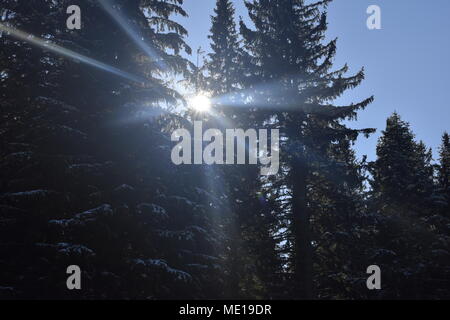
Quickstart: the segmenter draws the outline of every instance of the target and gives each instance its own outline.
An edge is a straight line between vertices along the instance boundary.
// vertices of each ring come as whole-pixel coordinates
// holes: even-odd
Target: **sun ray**
[[[139,83],[143,83],[146,81],[144,78],[136,76],[104,63],[89,57],[80,54],[74,51],[67,49],[52,42],[14,28],[8,26],[4,24],[0,23],[0,30],[18,39],[32,44],[47,50],[83,63],[108,72],[129,80]]]
[[[110,1],[106,0],[100,0],[99,3],[102,7],[115,21],[126,34],[152,59],[157,62],[158,66],[163,70],[168,69],[162,58],[157,54],[156,50],[146,43],[143,36],[139,36],[139,32],[132,26],[126,20],[123,16],[118,9],[114,8]]]

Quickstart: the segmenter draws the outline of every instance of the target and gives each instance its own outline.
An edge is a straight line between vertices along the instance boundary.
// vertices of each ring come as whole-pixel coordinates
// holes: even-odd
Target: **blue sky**
[[[356,146],[359,155],[367,154],[370,160],[374,159],[377,140],[385,126],[386,118],[396,110],[406,121],[410,122],[417,139],[422,140],[437,153],[442,133],[446,130],[450,132],[450,103],[448,97],[450,90],[450,0],[436,0],[430,1],[416,0],[336,0],[330,6],[328,12],[329,29],[327,35],[329,39],[338,37],[338,51],[335,61],[336,69],[347,62],[351,72],[356,72],[364,65],[366,72],[366,79],[360,87],[348,92],[341,98],[336,101],[337,106],[352,102],[357,102],[371,95],[375,96],[375,102],[359,114],[358,121],[353,121],[349,126],[362,128],[366,127],[377,128],[377,133],[367,140],[362,136]],[[188,42],[194,50],[200,46],[205,50],[210,50],[208,37],[210,26],[210,19],[216,0],[185,0],[184,7],[190,17],[186,19],[178,19],[189,31]],[[369,5],[377,5],[381,8],[382,18],[382,30],[370,30],[365,26],[368,15],[366,11]],[[246,10],[242,0],[234,0],[237,15],[247,20]]]

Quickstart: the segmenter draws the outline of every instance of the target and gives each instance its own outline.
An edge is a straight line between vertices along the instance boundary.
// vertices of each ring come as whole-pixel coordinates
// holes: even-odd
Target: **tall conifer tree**
[[[377,159],[373,165],[373,180],[372,184],[375,195],[381,197],[379,201],[384,204],[384,214],[402,214],[423,213],[426,211],[433,189],[433,169],[431,163],[431,154],[422,142],[419,143],[414,140],[414,136],[408,123],[402,120],[398,114],[394,113],[387,121],[387,125],[377,147]]]
[[[446,131],[442,137],[442,143],[440,149],[440,160],[438,178],[438,186],[440,191],[444,197],[446,202],[445,211],[447,212],[447,216],[449,219],[450,211],[450,140],[449,135]]]
[[[271,284],[277,257],[275,253],[275,244],[271,236],[270,219],[267,215],[267,209],[262,206],[262,198],[258,196],[262,184],[259,175],[259,168],[255,166],[241,166],[237,165],[214,169],[221,178],[216,182],[224,186],[229,210],[227,225],[227,241],[226,262],[228,270],[228,282],[227,297],[244,298],[260,297],[272,298],[273,294]],[[228,0],[218,0],[212,18],[212,24],[210,37],[212,50],[206,62],[206,83],[203,89],[213,95],[213,110],[214,116],[209,119],[210,125],[215,128],[230,129],[241,128],[245,129],[254,127],[254,122],[250,119],[252,112],[236,105],[237,97],[242,86],[242,53],[236,29],[234,5]],[[240,140],[236,143],[245,143]]]
[[[210,79],[209,85],[213,95],[216,96],[229,93],[236,89],[241,81],[241,75],[239,71],[239,47],[238,34],[236,29],[235,16],[235,10],[231,0],[218,0],[212,18],[211,34],[210,35],[212,53],[209,55],[209,59],[207,69]]]
[[[364,78],[363,69],[354,76],[345,77],[348,66],[332,71],[332,61],[336,51],[336,40],[326,43],[322,42],[327,28],[326,14],[320,9],[328,5],[331,1],[323,1],[307,4],[301,0],[278,1],[274,0],[245,1],[256,30],[251,30],[241,21],[241,31],[249,54],[246,58],[250,76],[247,80],[246,87],[251,93],[254,110],[258,111],[259,119],[272,121],[271,125],[279,126],[284,137],[281,153],[286,155],[284,161],[288,169],[288,186],[291,191],[291,229],[293,237],[292,265],[295,281],[295,298],[313,298],[312,269],[313,255],[311,245],[310,216],[311,218],[308,190],[308,179],[313,173],[312,164],[321,162],[325,165],[330,164],[324,153],[330,143],[348,139],[354,141],[360,132],[369,133],[373,130],[352,130],[341,124],[341,120],[355,117],[357,111],[365,108],[374,98],[369,98],[357,104],[344,107],[336,107],[330,104],[332,100],[340,96],[348,89],[356,87]]]
[[[161,74],[186,72],[188,62],[179,56],[181,50],[189,50],[183,39],[186,32],[182,26],[171,20],[172,13],[184,14],[180,0],[162,1],[103,1],[115,14],[108,14],[98,1],[4,1],[1,6],[9,27],[22,30],[109,65],[103,70],[29,44],[6,33],[2,33],[2,53],[9,63],[1,66],[6,73],[2,86],[2,100],[15,107],[8,110],[6,121],[2,121],[1,182],[0,199],[2,273],[0,277],[1,296],[29,298],[115,298],[128,299],[217,297],[221,286],[211,287],[212,278],[217,279],[215,253],[217,246],[215,234],[207,232],[212,225],[212,217],[206,215],[206,203],[195,177],[195,170],[176,168],[170,161],[170,139],[162,134],[154,119],[164,111],[159,106],[163,102],[173,103],[179,95],[167,87]],[[68,291],[66,285],[66,267],[74,264],[81,266],[84,291]],[[82,8],[82,30],[65,30],[66,8],[74,3]],[[109,73],[114,67],[132,76],[132,80]],[[123,26],[132,30],[138,37],[133,39]]]
[[[387,119],[386,129],[383,131],[377,147],[377,160],[369,166],[372,177],[372,188],[369,200],[369,210],[376,219],[374,225],[376,232],[373,237],[374,243],[373,247],[368,247],[368,252],[372,252],[371,257],[372,263],[384,266],[383,270],[385,279],[390,283],[394,284],[381,295],[385,298],[432,298],[437,296],[447,296],[448,292],[445,278],[449,275],[447,266],[448,254],[444,248],[448,246],[447,230],[443,226],[447,225],[446,219],[440,214],[438,203],[433,184],[433,167],[431,163],[431,153],[422,142],[417,142],[408,122],[402,120],[399,114],[395,113]]]

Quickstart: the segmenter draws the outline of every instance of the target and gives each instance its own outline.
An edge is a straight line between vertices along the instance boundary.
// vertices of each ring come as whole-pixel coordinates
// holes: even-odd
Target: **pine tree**
[[[310,165],[314,162],[328,166],[327,157],[323,154],[332,141],[355,140],[359,133],[369,134],[372,130],[352,130],[341,124],[341,119],[354,118],[358,110],[363,109],[372,102],[373,98],[368,98],[360,103],[344,107],[335,107],[329,102],[341,95],[348,89],[356,87],[364,78],[363,70],[353,76],[343,77],[348,70],[347,66],[335,71],[331,71],[333,58],[336,52],[336,40],[324,44],[322,40],[327,27],[326,14],[320,9],[326,7],[330,1],[324,1],[308,4],[299,0],[280,1],[270,0],[246,1],[250,17],[256,28],[253,32],[241,21],[241,32],[244,38],[245,47],[249,53],[246,59],[247,73],[252,75],[247,78],[246,89],[251,92],[252,108],[258,114],[257,119],[271,121],[270,125],[280,127],[283,135],[283,154],[287,155],[284,160],[289,172],[287,185],[291,192],[290,229],[292,233],[293,245],[291,253],[295,284],[294,294],[296,298],[313,298],[312,269],[313,254],[311,244],[310,220],[311,216],[308,191],[308,180],[313,171]]]

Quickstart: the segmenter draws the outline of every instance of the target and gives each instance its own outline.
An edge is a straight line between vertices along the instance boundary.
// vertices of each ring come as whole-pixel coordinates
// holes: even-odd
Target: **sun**
[[[205,95],[201,94],[199,94],[190,99],[189,102],[190,107],[198,112],[206,112],[210,110],[211,108],[211,99]]]

